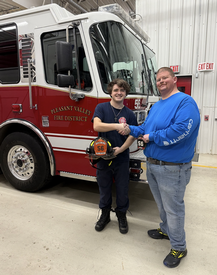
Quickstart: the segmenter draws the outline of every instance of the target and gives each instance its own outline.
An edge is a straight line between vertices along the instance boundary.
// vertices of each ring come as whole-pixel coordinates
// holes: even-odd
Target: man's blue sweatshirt
[[[166,99],[161,100],[153,105],[144,123],[139,126],[130,126],[131,131],[130,135],[137,137],[141,134],[149,134],[149,141],[143,153],[148,157],[169,162],[182,163],[186,163],[191,161],[193,157],[200,123],[200,115],[198,107],[196,103],[192,97],[181,92],[179,92]]]

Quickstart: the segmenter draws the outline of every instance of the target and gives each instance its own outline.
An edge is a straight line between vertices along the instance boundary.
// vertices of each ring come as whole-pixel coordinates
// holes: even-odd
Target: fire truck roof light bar
[[[98,11],[104,11],[112,13],[116,15],[124,21],[125,23],[130,24],[130,25],[134,32],[143,38],[146,43],[150,42],[150,38],[132,18],[127,14],[119,4],[109,4],[111,5],[107,5],[99,7]]]

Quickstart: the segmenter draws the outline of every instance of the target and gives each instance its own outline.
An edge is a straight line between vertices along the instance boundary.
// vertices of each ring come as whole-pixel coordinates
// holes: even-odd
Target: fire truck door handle
[[[79,100],[84,98],[85,96],[85,94],[77,94],[79,93],[72,94],[70,91],[70,97],[71,99],[77,101],[75,102],[79,101]]]

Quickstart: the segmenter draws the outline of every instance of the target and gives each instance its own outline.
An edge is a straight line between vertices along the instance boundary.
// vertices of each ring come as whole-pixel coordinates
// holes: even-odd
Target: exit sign
[[[173,71],[175,73],[180,73],[180,65],[172,65],[174,66],[170,66],[170,67]]]
[[[208,63],[209,62],[205,62],[201,63],[198,63],[198,69],[197,67],[198,71],[213,71],[214,70],[215,64],[214,62]]]

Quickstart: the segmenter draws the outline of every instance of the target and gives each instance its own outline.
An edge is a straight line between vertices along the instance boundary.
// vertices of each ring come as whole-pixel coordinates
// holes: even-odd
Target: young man
[[[112,205],[112,189],[113,181],[115,182],[116,190],[116,207],[115,211],[118,219],[120,232],[124,234],[128,232],[128,225],[126,215],[129,205],[128,191],[129,179],[129,147],[135,139],[131,136],[124,136],[119,134],[118,131],[124,128],[124,123],[135,125],[137,125],[137,121],[133,112],[123,104],[125,98],[130,91],[130,87],[128,83],[121,79],[116,79],[109,83],[107,90],[111,97],[110,102],[101,103],[96,106],[93,118],[93,127],[95,131],[99,132],[99,136],[108,139],[112,145],[115,157],[110,165],[110,161],[100,160],[97,165],[97,179],[100,195],[99,207],[102,211],[100,218],[96,224],[95,229],[97,231],[102,231],[106,225],[110,222],[110,213]]]
[[[158,229],[149,230],[148,234],[151,238],[158,239],[165,239],[170,240],[171,246],[171,250],[164,260],[164,264],[168,267],[174,267],[178,266],[182,258],[187,255],[185,232],[184,228],[185,212],[184,196],[186,187],[190,180],[192,166],[191,161],[194,155],[194,151],[200,123],[200,114],[196,103],[192,97],[177,90],[177,79],[171,69],[167,67],[161,67],[157,73],[157,87],[162,97],[162,99],[153,105],[146,120],[142,125],[137,127],[124,125],[127,126],[123,134],[129,134],[137,137],[142,133],[143,139],[147,144],[144,153],[147,158],[147,177],[149,185],[158,207],[162,221]]]

